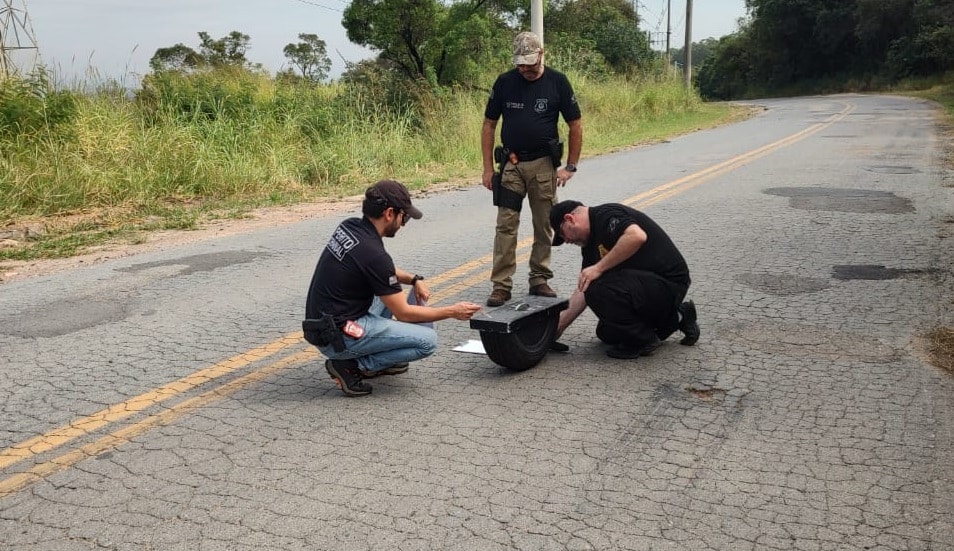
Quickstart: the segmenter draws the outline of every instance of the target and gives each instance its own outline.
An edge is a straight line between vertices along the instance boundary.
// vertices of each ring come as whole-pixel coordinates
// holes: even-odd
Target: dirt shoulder
[[[264,229],[276,227],[327,216],[340,217],[360,214],[362,195],[283,207],[272,207],[255,209],[248,212],[241,218],[216,219],[203,222],[197,230],[164,230],[139,233],[134,243],[129,239],[106,243],[89,248],[85,253],[67,258],[43,259],[24,261],[0,260],[0,285],[33,277],[47,275],[151,251],[169,249],[182,245]],[[425,190],[415,191],[412,195],[415,199],[480,184],[460,180],[432,185]],[[19,233],[28,234],[30,226],[44,226],[43,219],[22,223]]]
[[[168,249],[187,244],[290,224],[310,219],[360,212],[360,198],[355,197],[327,202],[302,204],[286,207],[262,208],[248,212],[242,219],[220,219],[204,222],[197,230],[165,230],[141,234],[135,243],[117,241],[99,245],[80,255],[67,258],[43,259],[24,261],[0,261],[0,284],[56,273],[150,251]]]

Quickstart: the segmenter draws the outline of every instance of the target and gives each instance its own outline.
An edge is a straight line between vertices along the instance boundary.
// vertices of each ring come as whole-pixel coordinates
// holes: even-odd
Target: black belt
[[[515,152],[519,161],[531,161],[550,156],[549,149],[541,149],[543,150],[531,151],[517,151]]]

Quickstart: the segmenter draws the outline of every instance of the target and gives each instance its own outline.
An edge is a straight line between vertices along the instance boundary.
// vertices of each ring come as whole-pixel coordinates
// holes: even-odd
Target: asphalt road
[[[590,203],[623,202],[646,211],[668,230],[689,261],[703,336],[695,348],[668,342],[649,358],[611,360],[594,336],[595,319],[588,312],[563,335],[571,352],[551,355],[529,372],[508,372],[481,355],[452,351],[456,344],[479,337],[464,321],[440,321],[441,350],[403,375],[375,380],[373,396],[347,400],[327,377],[320,357],[299,338],[304,296],[318,252],[340,218],[328,218],[141,255],[0,287],[0,550],[21,550],[599,550],[954,550],[954,377],[927,363],[923,335],[939,325],[954,326],[954,174],[944,168],[934,105],[899,97],[846,95],[763,101],[764,113],[741,123],[585,161],[561,196]],[[426,214],[386,243],[400,266],[425,275],[437,301],[483,300],[488,293],[494,214],[488,191],[475,187],[420,197],[415,202]],[[554,248],[555,289],[569,295],[580,263],[576,246]],[[516,295],[525,293],[530,221],[522,229]]]

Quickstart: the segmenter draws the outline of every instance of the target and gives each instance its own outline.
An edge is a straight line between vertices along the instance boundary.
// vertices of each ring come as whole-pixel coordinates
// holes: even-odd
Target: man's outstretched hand
[[[456,319],[461,320],[468,320],[482,308],[481,305],[471,302],[460,302],[451,306],[451,316]]]

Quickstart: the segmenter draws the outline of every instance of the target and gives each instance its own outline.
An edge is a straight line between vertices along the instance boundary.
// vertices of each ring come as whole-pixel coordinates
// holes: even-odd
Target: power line
[[[647,23],[648,28],[651,29],[655,28],[657,32],[661,24],[662,13],[661,12],[654,28],[653,26],[649,23],[656,12],[648,7],[645,3],[639,1],[639,5],[644,15],[640,19],[641,21]]]
[[[296,1],[305,4],[313,6],[340,13],[343,13],[343,10],[341,9],[330,7],[313,1],[307,0],[294,0]],[[344,3],[346,2],[341,2]]]

